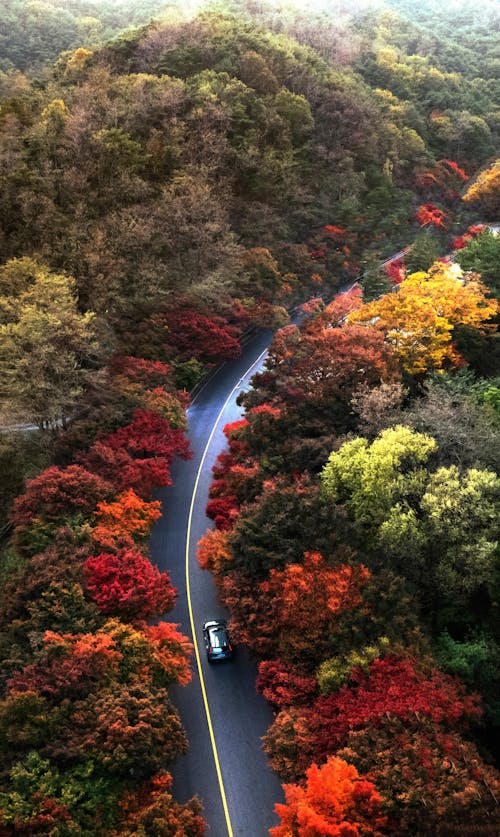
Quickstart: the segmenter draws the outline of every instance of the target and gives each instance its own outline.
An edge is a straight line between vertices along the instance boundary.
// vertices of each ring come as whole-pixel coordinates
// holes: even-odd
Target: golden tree
[[[484,332],[493,331],[497,328],[490,320],[499,312],[498,302],[487,296],[488,291],[476,275],[464,279],[453,266],[437,261],[427,272],[414,273],[401,283],[397,292],[386,294],[350,313],[348,317],[349,323],[356,323],[382,331],[386,339],[393,347],[404,370],[411,375],[418,375],[434,370],[459,366],[463,361],[453,344],[453,329],[460,324]]]

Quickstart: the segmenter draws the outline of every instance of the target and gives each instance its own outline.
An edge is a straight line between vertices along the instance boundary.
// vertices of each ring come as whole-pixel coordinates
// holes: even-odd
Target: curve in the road
[[[236,403],[237,394],[248,385],[250,377],[262,363],[273,333],[260,332],[245,346],[241,357],[224,365],[196,395],[188,411],[189,436],[194,458],[188,461],[177,460],[172,467],[172,485],[160,491],[157,495],[164,505],[164,513],[153,529],[150,545],[152,559],[162,571],[168,571],[178,593],[175,609],[164,618],[178,624],[182,632],[191,638],[196,648],[192,668],[192,682],[186,687],[173,687],[171,696],[180,713],[190,744],[188,753],[176,761],[171,771],[174,779],[172,791],[178,802],[184,802],[197,794],[201,799],[209,837],[265,837],[278,820],[274,805],[284,800],[280,779],[271,770],[262,747],[262,739],[274,718],[268,702],[255,691],[256,665],[244,647],[238,647],[234,660],[229,663],[211,665],[206,661],[200,626],[208,618],[228,617],[218,598],[213,576],[199,567],[195,557],[195,545],[211,524],[205,516],[205,506],[212,477],[211,467],[227,442],[222,429],[225,424],[241,418],[242,410]]]
[[[191,528],[194,509],[201,475],[212,440],[223,415],[231,399],[240,389],[243,381],[254,369],[260,365],[267,353],[265,349],[258,358],[248,368],[242,377],[228,395],[213,425],[202,455],[197,471],[189,509],[186,539],[185,565],[187,600],[191,629],[194,640],[194,649],[209,732],[225,818],[229,837],[233,837],[233,831],[227,801],[220,763],[214,732],[197,639],[191,596],[190,571],[191,537]]]

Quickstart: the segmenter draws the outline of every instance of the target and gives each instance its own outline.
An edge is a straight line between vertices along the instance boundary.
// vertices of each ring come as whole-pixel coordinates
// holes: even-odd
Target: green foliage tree
[[[384,269],[380,266],[379,261],[373,257],[366,261],[362,275],[359,281],[363,292],[363,301],[369,301],[378,297],[383,294],[392,290],[392,285]]]
[[[493,585],[495,556],[498,535],[496,512],[500,491],[500,481],[494,472],[470,468],[462,474],[455,465],[431,470],[431,455],[437,451],[435,439],[402,426],[382,431],[371,445],[361,437],[346,443],[336,452],[332,453],[322,473],[323,491],[333,502],[346,504],[364,547],[381,560],[400,571],[415,584],[425,600],[432,592],[457,607],[470,601],[471,596],[483,585]]]
[[[438,242],[429,232],[422,232],[416,238],[405,255],[405,263],[408,273],[420,271],[427,271],[440,255],[440,247]]]
[[[470,271],[480,274],[482,281],[496,297],[500,298],[500,236],[489,230],[485,230],[478,236],[469,241],[465,247],[457,251],[455,255],[456,260],[464,271]]]

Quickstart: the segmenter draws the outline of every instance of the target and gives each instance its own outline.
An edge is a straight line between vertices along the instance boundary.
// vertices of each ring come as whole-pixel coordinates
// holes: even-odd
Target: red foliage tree
[[[100,609],[109,614],[114,614],[130,620],[146,619],[163,614],[173,608],[175,602],[176,590],[172,587],[168,573],[162,573],[146,558],[138,550],[122,549],[116,554],[102,554],[88,558],[85,564],[86,583],[89,594]]]
[[[486,229],[486,225],[482,224],[470,225],[467,232],[462,235],[453,238],[451,244],[453,250],[461,249],[467,246],[468,242],[474,239]]]
[[[232,527],[237,516],[240,505],[235,494],[216,498],[209,501],[206,506],[206,513],[207,517],[213,520],[217,529],[228,530]]]
[[[205,314],[192,308],[179,309],[153,315],[150,320],[154,329],[162,334],[167,352],[185,359],[195,357],[203,362],[214,363],[239,357],[241,350],[238,338],[238,329],[230,325],[221,316],[209,315]]]
[[[114,486],[117,491],[121,491],[131,488],[142,498],[150,497],[154,489],[171,484],[169,460],[165,457],[150,457],[141,459],[135,458],[122,448],[114,448],[98,440],[92,446],[89,451],[79,456],[79,461],[90,471],[94,472]]]
[[[268,366],[280,379],[280,398],[287,403],[306,401],[315,411],[328,409],[330,420],[337,414],[345,421],[346,410],[355,389],[361,385],[376,386],[385,381],[398,379],[399,375],[396,362],[390,348],[375,330],[352,325],[348,325],[341,328],[325,328],[317,333],[303,334],[293,326],[279,330],[270,349]]]
[[[99,476],[88,471],[80,465],[71,465],[64,469],[54,466],[49,467],[32,480],[28,481],[25,493],[14,501],[12,520],[16,528],[31,524],[34,519],[48,522],[62,519],[74,513],[89,515],[93,512],[98,502],[113,497],[113,486]]]
[[[358,774],[356,768],[341,759],[331,756],[321,768],[314,764],[308,769],[305,786],[299,785],[284,785],[286,804],[275,804],[276,811],[281,819],[281,824],[270,829],[270,836],[275,837],[327,837],[382,837],[387,820],[382,811],[382,799],[372,783]]]
[[[175,682],[183,686],[190,682],[192,674],[189,663],[193,648],[191,642],[177,630],[178,625],[163,621],[155,625],[147,625],[143,627],[143,631],[151,646],[155,660],[162,670],[163,676],[167,676],[170,682]]]
[[[305,676],[291,667],[287,667],[279,659],[260,662],[256,684],[257,691],[263,695],[269,703],[278,709],[293,705],[308,704],[317,694],[317,681],[315,676]]]
[[[369,571],[363,566],[330,566],[319,553],[305,553],[303,564],[290,564],[283,570],[271,569],[268,580],[256,585],[240,573],[221,579],[221,593],[233,616],[233,632],[235,637],[251,647],[259,657],[280,658],[285,665],[304,669],[304,661],[310,660],[310,649],[314,646],[316,659],[320,659],[327,653],[331,643],[331,636],[338,632],[340,615],[359,606],[363,586],[369,577]]]
[[[287,660],[301,660],[312,646],[320,658],[328,646],[330,636],[336,632],[339,615],[360,605],[362,588],[370,576],[368,569],[361,565],[353,566],[346,565],[330,566],[320,553],[305,553],[303,564],[290,564],[283,570],[271,570],[268,580],[260,583],[258,594],[271,601],[272,606],[266,617],[269,631],[278,637],[282,656]],[[307,623],[307,632],[303,631]]]
[[[120,812],[117,828],[110,833],[110,837],[136,837],[139,833],[151,837],[205,837],[205,824],[201,816],[201,805],[195,798],[181,805],[174,800],[171,794],[172,779],[169,773],[162,770],[133,791],[127,791],[119,802]]]
[[[214,478],[209,490],[209,495],[211,499],[206,508],[207,515],[216,521],[217,528],[230,528],[236,520],[241,503],[254,497],[261,485],[261,470],[257,461],[250,453],[250,445],[245,437],[249,424],[248,418],[227,424],[224,428],[224,432],[228,441],[228,449],[221,452],[218,456],[212,470]]]
[[[466,724],[470,720],[481,716],[478,696],[465,694],[463,686],[456,680],[435,669],[426,675],[410,659],[387,658],[374,660],[367,673],[357,668],[351,672],[351,684],[342,686],[339,691],[318,699],[309,716],[312,731],[316,739],[315,758],[320,761],[345,744],[350,731],[377,724],[389,714],[404,720],[413,718],[417,715],[427,717],[437,724],[454,727]]]
[[[385,273],[393,285],[399,285],[406,277],[406,269],[402,259],[393,259],[385,265]]]
[[[153,361],[135,357],[116,354],[109,358],[108,363],[108,368],[109,372],[113,378],[121,378],[125,379],[129,382],[138,383],[145,389],[151,389],[168,386],[171,382],[172,371],[170,365],[157,361]]]
[[[181,429],[173,429],[167,420],[156,414],[145,410],[137,410],[131,423],[101,440],[105,444],[116,450],[123,449],[133,456],[143,457],[154,456],[164,457],[170,464],[177,454],[187,460],[191,455],[188,441]]]
[[[227,530],[215,530],[207,530],[207,531],[198,543],[197,557],[199,565],[203,569],[211,571],[216,576],[226,568],[232,557],[228,541],[228,537]]]

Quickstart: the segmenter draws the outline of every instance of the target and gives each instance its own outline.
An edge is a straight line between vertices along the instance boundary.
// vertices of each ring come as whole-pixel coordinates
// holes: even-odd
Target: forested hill
[[[166,0],[158,2],[154,0],[75,0],[3,0],[0,10],[0,70],[7,71],[13,68],[33,74],[41,73],[62,51],[85,45],[102,43],[127,29],[133,28],[147,23],[152,19],[174,14],[178,18],[190,10],[189,0],[181,5],[175,0]]]
[[[485,81],[481,97],[455,72],[438,70],[429,59],[406,54],[400,17],[383,12],[376,27],[373,16],[360,19],[343,38],[344,47],[353,42],[352,63],[330,61],[285,34],[273,34],[248,18],[214,12],[177,25],[153,24],[97,50],[79,49],[60,57],[48,79],[30,84],[16,73],[3,75],[1,217],[0,257],[34,254],[76,278],[81,306],[105,315],[107,320],[155,308],[173,292],[188,290],[219,301],[229,287],[233,296],[249,296],[248,273],[243,250],[250,247],[269,247],[282,270],[309,281],[315,238],[327,223],[352,228],[354,239],[336,266],[345,274],[356,273],[359,256],[366,248],[385,253],[410,241],[417,226],[413,210],[429,196],[426,191],[415,192],[420,176],[440,158],[453,159],[470,174],[492,154],[498,142],[498,111]]]

